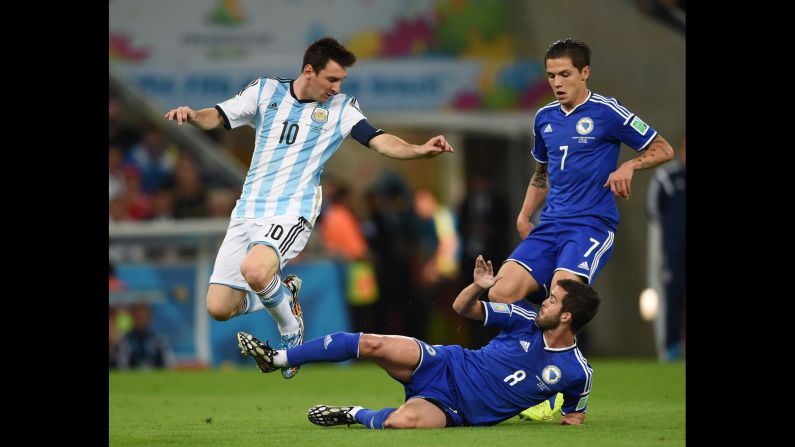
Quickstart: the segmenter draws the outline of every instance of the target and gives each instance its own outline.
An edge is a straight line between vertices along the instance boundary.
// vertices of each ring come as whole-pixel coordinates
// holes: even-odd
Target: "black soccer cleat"
[[[350,411],[355,408],[352,406],[337,406],[315,405],[309,409],[307,415],[310,422],[316,425],[323,426],[349,425],[357,423]]]
[[[273,358],[277,353],[267,342],[263,343],[252,335],[245,332],[237,332],[238,345],[243,356],[250,356],[255,359],[262,373],[269,373],[280,369],[273,365]]]

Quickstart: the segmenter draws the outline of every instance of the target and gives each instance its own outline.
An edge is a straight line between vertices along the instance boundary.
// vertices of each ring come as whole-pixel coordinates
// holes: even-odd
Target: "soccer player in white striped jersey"
[[[281,282],[281,269],[304,249],[320,209],[321,201],[320,177],[324,164],[348,135],[385,156],[398,159],[430,158],[453,150],[443,135],[436,136],[421,145],[411,144],[368,123],[355,97],[340,92],[343,80],[347,77],[347,68],[354,64],[356,56],[332,38],[326,37],[313,42],[305,52],[300,76],[295,79],[269,78],[264,77],[254,80],[236,96],[213,107],[196,110],[183,106],[167,111],[165,118],[207,130],[223,125],[227,130],[245,125],[255,128],[255,145],[250,168],[224,240],[217,256],[207,295],[208,313],[218,321],[266,308],[277,324],[281,335],[281,346],[288,349],[303,342],[303,323],[297,302],[297,280]],[[285,378],[292,378],[299,369],[287,367],[281,371]]]
[[[671,159],[674,153],[671,145],[651,127],[613,98],[593,93],[586,87],[590,73],[590,50],[586,44],[569,38],[555,42],[547,49],[544,59],[549,85],[558,100],[538,109],[533,125],[534,145],[531,153],[537,163],[516,224],[522,240],[498,271],[496,285],[488,291],[491,302],[512,303],[523,297],[540,304],[560,280],[567,279],[592,284],[611,256],[619,216],[614,197],[629,199],[634,170],[652,168]],[[618,167],[621,142],[642,153]],[[546,199],[546,206],[540,217],[540,224],[534,227],[529,220]]]

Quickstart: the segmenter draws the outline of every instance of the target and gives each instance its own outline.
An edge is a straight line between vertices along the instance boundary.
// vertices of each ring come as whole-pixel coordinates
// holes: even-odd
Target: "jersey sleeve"
[[[344,138],[348,136],[355,125],[361,121],[366,120],[366,116],[364,115],[356,98],[350,95],[346,100],[347,104],[343,107],[341,121],[340,119],[341,132]]]
[[[527,330],[528,326],[535,329],[536,312],[519,304],[512,304],[498,303],[482,301],[485,315],[484,326],[491,327],[497,327],[506,331],[523,330]]]
[[[224,126],[227,130],[245,125],[255,127],[255,120],[260,92],[266,81],[263,77],[250,82],[247,87],[242,90],[235,96],[223,102],[216,105],[216,108],[222,116],[224,122]]]
[[[534,122],[533,129],[534,145],[531,151],[532,156],[537,162],[547,164],[548,160],[547,148],[542,136],[541,124],[539,120],[539,114],[537,114]]]
[[[606,104],[611,110],[605,111],[611,122],[613,131],[613,136],[623,143],[637,151],[645,149],[658,133],[639,117],[621,105],[618,101],[613,98],[608,98]]]
[[[576,379],[562,391],[564,399],[561,411],[563,415],[573,412],[587,413],[587,404],[591,389],[593,369],[579,352],[577,352],[578,365],[576,366],[581,372]]]

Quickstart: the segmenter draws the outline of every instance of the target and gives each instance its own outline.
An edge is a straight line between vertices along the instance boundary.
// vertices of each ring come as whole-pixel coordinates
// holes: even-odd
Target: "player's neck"
[[[557,328],[544,330],[543,335],[544,341],[547,348],[558,349],[572,347],[575,343],[575,337],[568,328],[560,325]]]
[[[293,81],[293,88],[296,99],[301,100],[311,99],[308,96],[306,79],[302,76],[300,76]]]
[[[590,90],[586,88],[582,94],[577,98],[573,100],[569,106],[561,104],[561,107],[564,112],[568,113],[576,108],[586,102],[590,95]]]

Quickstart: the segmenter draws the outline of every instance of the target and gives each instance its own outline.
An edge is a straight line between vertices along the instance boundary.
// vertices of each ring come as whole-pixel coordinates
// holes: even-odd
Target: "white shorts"
[[[209,281],[210,284],[216,283],[243,290],[247,290],[247,284],[240,271],[241,264],[248,251],[256,244],[271,246],[276,252],[280,263],[280,270],[303,250],[307,243],[311,233],[312,227],[307,220],[299,216],[282,215],[278,216],[256,219],[232,218],[217,256],[212,274]]]

